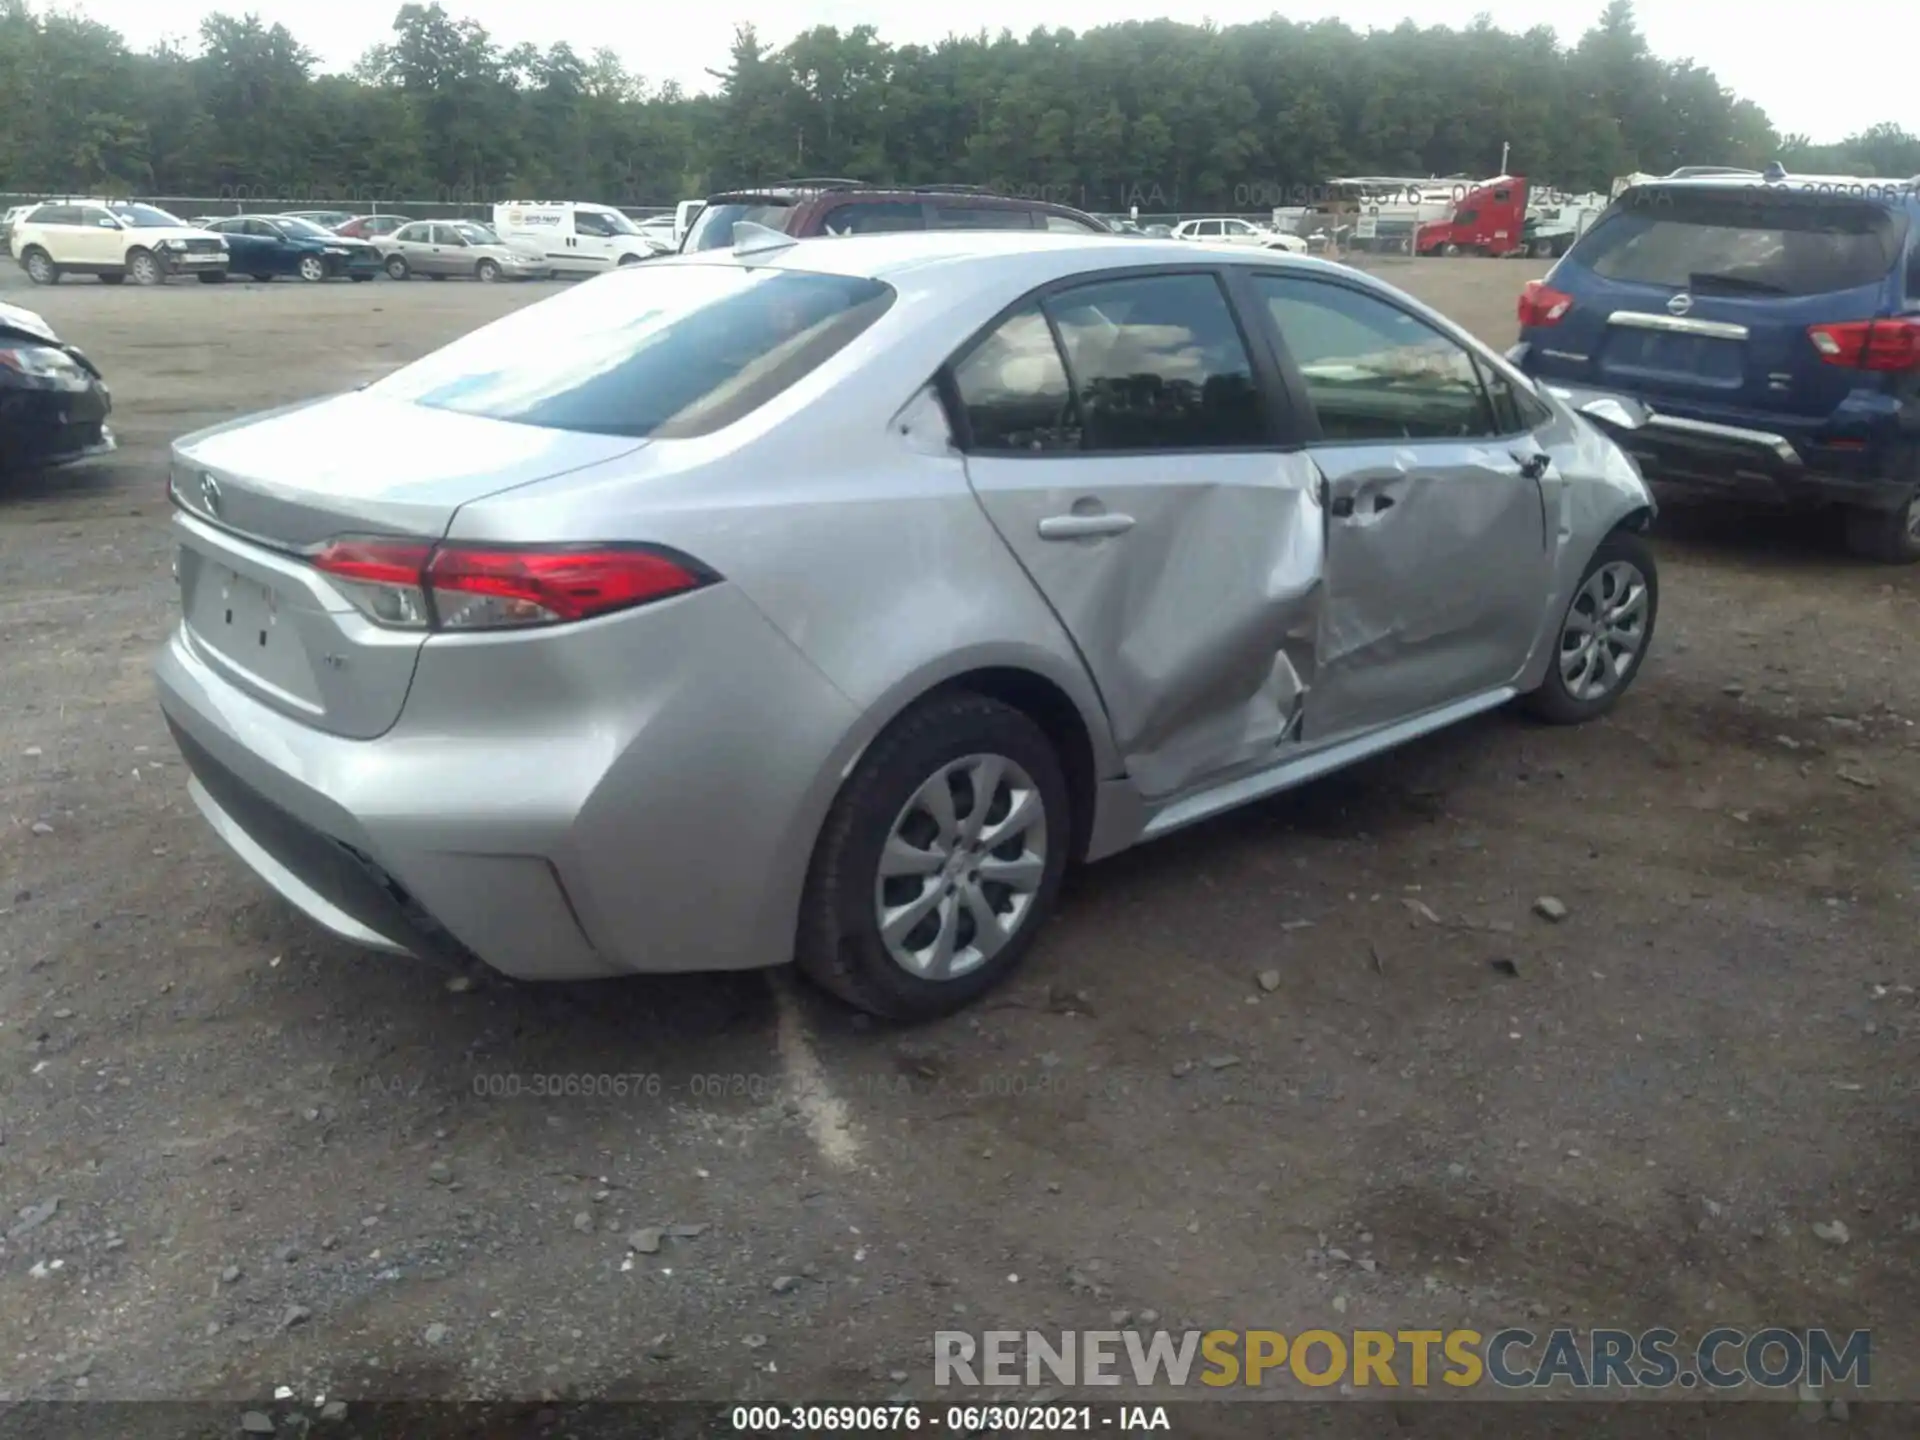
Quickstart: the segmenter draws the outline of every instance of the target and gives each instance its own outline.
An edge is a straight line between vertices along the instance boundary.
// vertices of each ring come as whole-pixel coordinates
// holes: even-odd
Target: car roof
[[[1786,197],[1835,200],[1876,201],[1894,205],[1920,202],[1920,176],[1903,179],[1793,174],[1783,179],[1763,180],[1749,174],[1671,176],[1642,181],[1622,193],[1657,191],[1704,194],[1749,191],[1775,193]]]

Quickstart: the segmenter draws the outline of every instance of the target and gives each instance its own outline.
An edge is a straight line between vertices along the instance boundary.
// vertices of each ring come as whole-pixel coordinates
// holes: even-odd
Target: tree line
[[[503,44],[437,3],[402,5],[390,33],[347,74],[327,74],[285,26],[222,13],[203,20],[196,46],[131,51],[117,32],[73,13],[34,13],[24,0],[0,0],[0,193],[73,192],[181,196],[491,199],[541,196],[660,206],[722,188],[800,175],[979,184],[1104,210],[1258,210],[1308,199],[1325,179],[1342,174],[1491,175],[1508,145],[1508,169],[1567,190],[1604,190],[1613,176],[1698,162],[1909,178],[1920,173],[1920,138],[1889,122],[1833,146],[1777,133],[1765,113],[1695,62],[1654,56],[1622,0],[1570,47],[1543,26],[1518,35],[1483,20],[1464,30],[1412,25],[1361,34],[1339,22],[1270,21],[1223,28],[1161,20],[1095,28],[954,36],[933,46],[887,44],[872,27],[817,27],[776,48],[743,26],[710,94],[635,75],[613,51]]]

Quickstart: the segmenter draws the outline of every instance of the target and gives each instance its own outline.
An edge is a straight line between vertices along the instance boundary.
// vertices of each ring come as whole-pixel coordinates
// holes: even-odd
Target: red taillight
[[[1879,372],[1901,372],[1920,369],[1920,317],[1896,318],[1826,324],[1809,327],[1808,335],[1824,363],[1847,368]]]
[[[371,618],[387,626],[420,629],[475,630],[547,625],[591,618],[694,589],[716,578],[695,562],[654,547],[618,545],[531,547],[444,545],[399,540],[344,538],[329,543],[312,556],[316,567],[342,583],[342,592]]]
[[[696,588],[708,578],[698,567],[656,550],[634,547],[603,547],[524,550],[449,546],[436,552],[426,571],[440,625],[446,628],[472,629],[575,621],[638,605]]]
[[[1518,320],[1523,328],[1551,326],[1557,324],[1573,306],[1573,297],[1548,286],[1539,279],[1527,283],[1518,301]]]
[[[330,543],[314,556],[315,567],[339,578],[366,584],[421,587],[423,573],[433,549],[430,542],[367,540],[339,540]]]

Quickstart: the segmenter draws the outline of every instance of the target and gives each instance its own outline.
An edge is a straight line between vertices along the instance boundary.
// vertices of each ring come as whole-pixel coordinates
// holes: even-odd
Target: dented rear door
[[[989,518],[1070,633],[1104,700],[1117,745],[1138,788],[1150,798],[1171,795],[1219,773],[1280,759],[1298,731],[1306,689],[1313,683],[1325,536],[1316,469],[1306,455],[1271,444],[1270,418],[1230,312],[1208,276],[1181,275],[1108,282],[1056,297],[1014,316],[953,369],[953,390],[963,416],[970,483]]]

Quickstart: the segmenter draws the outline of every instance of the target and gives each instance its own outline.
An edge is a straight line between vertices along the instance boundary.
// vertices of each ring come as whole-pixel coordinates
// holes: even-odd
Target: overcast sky
[[[567,41],[583,53],[607,44],[650,81],[676,79],[691,89],[710,86],[706,67],[723,67],[734,24],[749,21],[776,45],[817,23],[849,27],[870,22],[891,43],[934,42],[953,30],[1010,28],[1021,35],[1038,25],[1079,29],[1182,11],[1182,18],[1241,24],[1276,12],[1296,20],[1338,17],[1357,29],[1390,28],[1408,17],[1423,25],[1465,26],[1481,11],[1511,31],[1550,22],[1568,44],[1595,21],[1605,0],[1565,0],[1553,5],[1504,0],[1205,0],[1189,9],[1166,0],[978,0],[955,7],[914,0],[692,0],[686,4],[636,6],[605,0],[536,5],[526,0],[442,0],[451,13],[476,19],[503,43]],[[1779,130],[1833,141],[1887,119],[1920,131],[1920,87],[1912,71],[1920,46],[1920,0],[1824,0],[1815,4],[1752,4],[1742,0],[1664,0],[1639,6],[1641,28],[1655,51],[1666,58],[1690,58],[1714,71],[1724,85],[1762,105]],[[285,24],[331,68],[345,68],[388,33],[399,0],[235,0],[206,8],[251,11]],[[189,40],[196,25],[193,5],[156,5],[150,0],[76,0],[74,7],[119,30],[139,49],[165,37]]]

